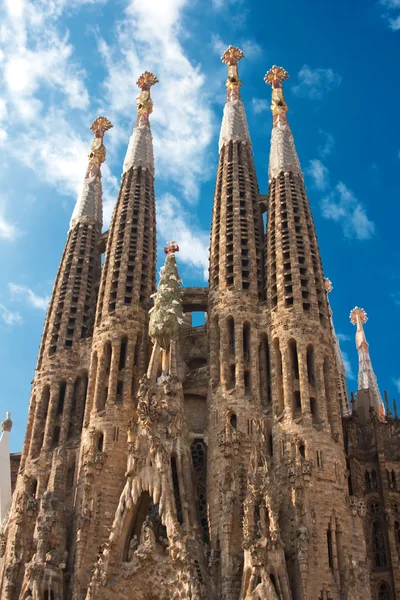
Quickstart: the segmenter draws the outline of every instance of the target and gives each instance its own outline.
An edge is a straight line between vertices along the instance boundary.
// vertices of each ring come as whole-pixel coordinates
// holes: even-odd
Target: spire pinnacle
[[[145,70],[136,82],[141,91],[137,97],[137,115],[136,124],[130,139],[123,167],[123,174],[127,172],[130,168],[141,167],[147,169],[153,174],[154,172],[154,162],[152,138],[150,128],[149,116],[153,111],[153,104],[150,92],[151,87],[158,83],[158,78],[151,72]]]
[[[288,79],[289,75],[287,71],[281,67],[276,66],[274,65],[266,74],[264,79],[266,83],[272,87],[272,99],[271,110],[273,114],[273,126],[276,127],[280,121],[287,121],[286,115],[289,109],[285,101],[283,93],[282,82]]]
[[[2,433],[4,431],[10,432],[12,428],[11,412],[6,412],[6,418],[2,421],[1,425],[1,429]]]
[[[385,410],[379,390],[375,374],[373,370],[369,354],[369,347],[364,330],[363,325],[367,322],[368,318],[365,310],[356,306],[350,313],[350,322],[357,327],[356,338],[356,344],[359,356],[358,391],[368,389],[371,395],[371,399],[373,407],[379,415],[382,420],[385,415]]]
[[[164,253],[168,255],[170,254],[174,254],[175,252],[179,252],[179,247],[176,243],[175,241],[168,241],[166,247],[164,247]]]
[[[95,119],[90,128],[94,135],[94,140],[93,140],[90,154],[88,155],[89,161],[86,177],[94,176],[95,174],[101,177],[100,167],[102,163],[104,163],[106,159],[106,149],[103,143],[104,133],[113,127],[112,123],[106,117],[100,116]]]
[[[227,101],[236,100],[240,98],[240,88],[242,85],[238,72],[238,63],[244,56],[243,51],[237,47],[229,46],[221,57],[223,63],[228,65],[228,77],[226,82],[227,92]]]
[[[106,149],[103,143],[104,133],[113,127],[111,121],[105,117],[100,116],[95,119],[90,128],[94,135],[90,154],[88,155],[89,161],[82,189],[75,206],[70,223],[70,230],[80,221],[94,220],[101,229],[102,223],[102,198],[101,175],[101,164],[105,162],[106,158]]]
[[[138,78],[137,82],[136,82],[141,91],[137,97],[137,109],[138,113],[136,126],[138,126],[140,121],[144,120],[148,123],[148,119],[153,110],[153,103],[150,95],[150,91],[151,87],[155,85],[159,81],[155,75],[150,72],[146,71]]]
[[[240,95],[240,88],[242,85],[238,72],[238,63],[244,56],[243,51],[236,47],[229,46],[221,57],[223,63],[228,65],[228,77],[226,82],[227,94],[219,141],[219,150],[230,141],[240,141],[251,144],[245,111]]]

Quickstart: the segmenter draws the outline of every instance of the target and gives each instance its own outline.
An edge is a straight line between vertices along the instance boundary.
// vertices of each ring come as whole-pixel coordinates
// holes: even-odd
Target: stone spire
[[[9,436],[12,426],[11,413],[7,412],[6,417],[1,424],[0,447],[0,527],[4,519],[10,504],[11,498],[11,478],[10,457]]]
[[[334,345],[334,349],[338,372],[338,391],[342,406],[342,412],[344,417],[351,416],[351,411],[346,382],[346,372],[342,354],[338,337],[337,337],[333,321],[333,315],[328,298],[328,305],[332,330]],[[331,281],[327,278],[325,278],[325,288],[328,295],[331,292],[333,288]]]
[[[369,345],[367,342],[363,326],[368,320],[365,310],[356,306],[350,313],[350,322],[357,327],[356,338],[356,346],[358,351],[359,359],[358,388],[358,392],[365,390],[369,390],[371,404],[382,420],[385,416],[385,411],[382,399],[378,386],[377,381],[372,365],[369,353]]]
[[[222,62],[228,65],[228,77],[226,82],[227,92],[227,96],[220,133],[219,144],[219,151],[221,151],[222,146],[230,141],[236,140],[251,144],[244,106],[241,100],[240,93],[240,88],[242,84],[238,72],[238,63],[244,56],[243,52],[238,48],[229,46],[221,58]]]
[[[273,125],[271,137],[270,159],[269,166],[269,178],[277,177],[280,172],[287,172],[291,171],[295,174],[301,174],[301,169],[295,146],[293,136],[287,118],[288,107],[285,101],[283,93],[282,84],[289,76],[286,70],[281,67],[273,66],[265,76],[265,82],[272,86],[272,99],[271,108],[273,115]]]
[[[138,111],[136,123],[133,133],[130,139],[123,167],[123,173],[125,173],[132,167],[142,167],[149,170],[154,175],[154,161],[152,137],[150,126],[149,117],[153,109],[153,105],[150,93],[150,88],[158,82],[157,77],[146,70],[138,79],[137,84],[141,91],[137,98],[137,111]]]
[[[81,192],[77,200],[70,223],[71,230],[79,222],[95,222],[101,231],[102,225],[102,195],[101,172],[101,165],[106,159],[106,149],[103,143],[104,133],[114,126],[107,118],[100,116],[92,123],[90,128],[94,134],[94,138],[89,156],[89,162]]]

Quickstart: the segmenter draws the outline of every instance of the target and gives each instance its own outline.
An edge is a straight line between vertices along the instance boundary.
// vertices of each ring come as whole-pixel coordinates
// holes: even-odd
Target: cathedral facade
[[[282,84],[288,76],[284,68],[273,66],[264,77],[272,89],[272,122],[268,195],[259,192],[238,69],[243,52],[230,46],[221,59],[228,67],[227,92],[219,142],[219,158],[212,216],[208,288],[182,288],[176,260],[177,244],[169,241],[156,290],[156,217],[153,145],[149,118],[153,108],[150,89],[158,79],[147,71],[140,76],[136,123],[126,152],[120,189],[108,232],[102,233],[102,199],[101,166],[107,155],[102,139],[112,123],[100,116],[92,124],[94,139],[82,191],[76,203],[48,309],[30,400],[27,428],[15,490],[0,532],[0,596],[2,600],[388,600],[400,598],[400,420],[382,400],[374,374],[364,329],[366,312],[356,307],[351,313],[359,356],[358,394],[349,401],[343,363],[328,300],[331,283],[324,277],[313,219],[289,122]],[[207,312],[206,325],[192,328],[191,312]],[[12,424],[8,416],[1,426],[6,440]]]

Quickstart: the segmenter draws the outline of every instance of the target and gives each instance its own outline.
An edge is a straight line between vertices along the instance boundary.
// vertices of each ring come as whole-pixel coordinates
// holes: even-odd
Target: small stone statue
[[[128,552],[127,557],[128,562],[132,562],[133,556],[139,544],[137,535],[134,535],[130,541],[129,544]]]

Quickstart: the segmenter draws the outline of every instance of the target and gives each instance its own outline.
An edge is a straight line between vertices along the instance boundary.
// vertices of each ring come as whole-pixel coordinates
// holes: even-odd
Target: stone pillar
[[[11,475],[10,458],[9,435],[12,428],[12,422],[10,418],[11,414],[7,412],[6,416],[1,425],[0,450],[0,525],[3,522],[11,501]]]

